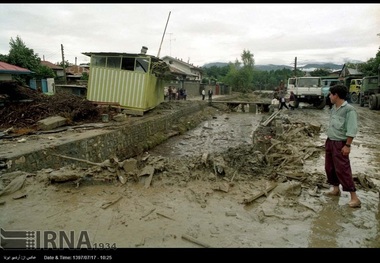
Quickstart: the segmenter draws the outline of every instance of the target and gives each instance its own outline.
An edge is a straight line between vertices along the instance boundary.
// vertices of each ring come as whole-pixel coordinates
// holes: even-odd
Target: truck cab
[[[380,108],[380,99],[379,95],[380,93],[380,89],[379,76],[367,76],[362,79],[362,86],[360,92],[360,98],[359,103],[361,107],[364,107],[367,103],[371,110]]]
[[[331,87],[341,82],[340,81],[338,78],[327,78],[329,77],[323,78],[322,76],[322,92],[324,96],[326,101],[326,105],[327,105],[331,108],[332,105],[330,99],[329,95],[330,91],[330,87]]]
[[[350,99],[352,103],[359,103],[360,90],[362,85],[362,79],[351,79],[349,87],[349,91]]]
[[[322,81],[320,77],[294,77],[288,79],[287,87],[287,91],[289,95],[292,90],[295,95],[295,103],[294,108],[298,108],[300,102],[311,104],[315,107],[319,109],[323,109],[325,107],[326,103],[324,94],[322,92]]]

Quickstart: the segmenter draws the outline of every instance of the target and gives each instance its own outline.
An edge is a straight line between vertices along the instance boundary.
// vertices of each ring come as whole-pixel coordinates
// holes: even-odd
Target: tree
[[[63,68],[67,68],[71,66],[73,66],[73,65],[71,62],[70,64],[68,60],[66,60],[64,66],[62,61],[60,62],[58,62],[55,64]]]
[[[329,70],[323,69],[315,69],[314,71],[310,72],[310,75],[314,77],[327,76],[331,73]]]
[[[243,50],[243,54],[242,52],[241,57],[243,63],[243,67],[247,67],[252,68],[254,67],[254,63],[255,63],[253,56],[255,55],[251,54],[249,50]]]
[[[12,37],[9,43],[10,45],[10,49],[8,57],[8,63],[19,66],[21,67],[26,68],[32,71],[36,71],[39,67],[41,62],[41,60],[38,56],[38,54],[34,54],[34,53],[33,49],[31,49],[27,48],[25,44],[21,39],[18,35],[15,40]]]
[[[242,64],[237,58],[234,64],[231,62],[229,63],[230,69],[224,80],[225,83],[232,87],[232,90],[245,93],[253,89],[253,75],[254,63],[253,54],[248,50],[243,50],[243,53],[241,54]],[[243,64],[243,66],[240,65]]]
[[[358,67],[360,71],[361,72],[365,75],[363,76],[371,76],[378,75],[378,69],[380,65],[380,47],[379,49],[375,57],[376,58],[371,58],[365,63],[360,64]]]
[[[9,43],[10,47],[9,55],[7,57],[7,63],[11,64],[28,69],[35,73],[31,76],[25,75],[16,76],[15,79],[26,85],[31,77],[35,77],[39,79],[44,78],[48,78],[55,77],[55,74],[53,70],[45,66],[41,65],[41,60],[37,54],[35,54],[33,49],[28,48],[18,35],[15,40],[12,37]]]
[[[7,62],[8,60],[8,56],[6,55],[0,54],[0,61]]]

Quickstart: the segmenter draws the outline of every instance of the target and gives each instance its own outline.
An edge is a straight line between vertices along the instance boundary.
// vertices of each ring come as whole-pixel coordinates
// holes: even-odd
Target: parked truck
[[[322,92],[325,98],[326,104],[327,105],[331,108],[332,107],[332,103],[331,103],[329,95],[330,93],[330,87],[331,87],[339,83],[340,83],[339,79],[335,77],[321,77],[322,81]]]
[[[353,103],[359,103],[360,96],[360,92],[362,84],[362,79],[351,79],[349,84],[349,93],[350,101]]]
[[[319,109],[323,109],[326,105],[326,101],[325,96],[322,91],[322,81],[321,77],[294,77],[288,79],[287,91],[289,95],[292,90],[295,95],[295,102],[294,107],[297,108],[299,107],[299,103],[301,102],[310,104]]]
[[[380,66],[379,64],[377,75],[375,76],[367,76],[362,79],[362,85],[360,90],[359,103],[362,108],[366,105],[372,110],[379,110],[380,108]]]
[[[380,75],[376,75],[378,76],[368,76],[363,78],[362,81],[362,85],[360,93],[360,106],[363,107],[366,105],[372,110],[380,109]]]

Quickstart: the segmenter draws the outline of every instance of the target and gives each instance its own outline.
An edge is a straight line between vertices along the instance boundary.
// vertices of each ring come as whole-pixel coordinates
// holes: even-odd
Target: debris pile
[[[101,120],[101,109],[96,107],[95,105],[86,99],[80,97],[73,94],[66,93],[62,93],[51,95],[47,95],[40,92],[24,86],[20,86],[17,82],[9,81],[4,82],[0,82],[0,130],[8,129],[12,127],[15,129],[20,128],[25,128],[34,129],[37,122],[40,120],[51,116],[58,115],[67,119],[69,123],[83,123],[96,122]]]

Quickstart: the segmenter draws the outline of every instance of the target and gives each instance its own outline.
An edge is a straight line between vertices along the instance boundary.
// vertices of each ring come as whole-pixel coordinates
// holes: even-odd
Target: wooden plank
[[[264,191],[259,192],[259,193],[252,196],[252,197],[244,199],[243,202],[245,204],[251,203],[253,201],[264,195],[265,195],[276,187],[277,187],[277,183],[275,183],[269,187]]]
[[[206,248],[210,248],[211,246],[201,241],[199,241],[196,239],[190,236],[186,235],[182,235],[182,238],[189,241],[199,245]]]
[[[275,117],[276,115],[277,117],[277,113],[278,115],[280,111],[277,111],[273,113],[266,121],[262,123],[263,126],[267,126]]]

